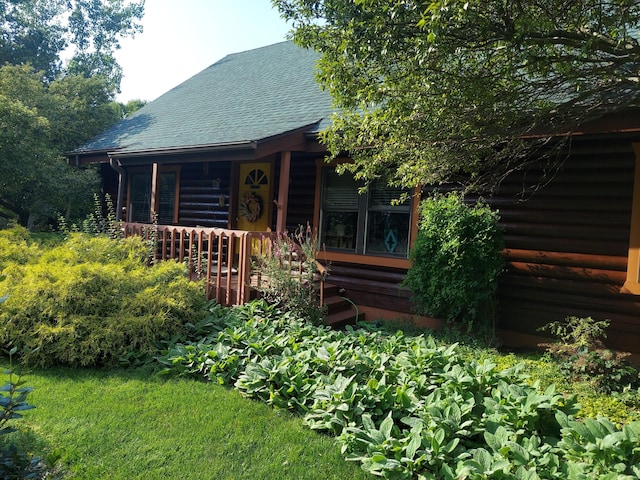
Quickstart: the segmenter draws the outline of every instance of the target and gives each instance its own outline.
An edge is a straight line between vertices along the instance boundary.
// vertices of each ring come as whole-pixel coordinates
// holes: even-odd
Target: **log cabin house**
[[[100,164],[104,191],[117,199],[118,210],[130,230],[155,218],[166,236],[177,235],[180,243],[193,242],[209,231],[240,244],[247,239],[231,232],[283,232],[312,223],[323,246],[319,260],[330,265],[329,282],[341,289],[367,318],[402,318],[424,321],[413,317],[409,293],[399,286],[409,266],[408,253],[416,235],[418,195],[403,205],[390,206],[390,199],[398,197],[398,190],[374,184],[365,195],[358,195],[358,186],[352,178],[336,174],[317,135],[330,121],[333,106],[328,94],[320,90],[313,75],[317,54],[286,42],[227,56],[157,99],[71,153],[68,160],[75,165]],[[499,211],[505,236],[507,265],[499,286],[499,326],[506,344],[530,344],[538,341],[537,327],[572,315],[611,320],[607,343],[612,347],[640,354],[640,115],[629,113],[590,127],[572,140],[569,156],[553,181],[525,200],[517,197],[536,172],[512,175],[488,202]],[[222,298],[226,303],[243,302],[247,295],[230,296],[233,286],[229,282]],[[351,318],[350,303],[341,314],[336,306],[334,316],[341,322]],[[209,259],[223,253],[222,240],[208,251]],[[230,270],[220,262],[212,274],[223,277]],[[226,246],[227,251],[239,251],[239,246]],[[325,302],[330,304],[335,295],[327,295]]]

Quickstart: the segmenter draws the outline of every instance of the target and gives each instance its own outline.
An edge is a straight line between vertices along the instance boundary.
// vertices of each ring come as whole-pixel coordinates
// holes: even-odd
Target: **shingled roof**
[[[327,126],[332,109],[331,99],[327,92],[321,91],[315,79],[315,65],[319,55],[315,51],[304,49],[290,41],[227,56],[150,103],[77,149],[73,154],[89,154],[95,152],[108,152],[129,153],[170,150],[198,147],[218,147],[259,141],[297,130],[318,131]]]

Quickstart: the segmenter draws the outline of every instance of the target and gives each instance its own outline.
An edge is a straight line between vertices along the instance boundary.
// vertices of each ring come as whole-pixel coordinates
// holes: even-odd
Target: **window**
[[[170,225],[174,223],[176,193],[177,181],[177,172],[173,171],[169,172],[162,172],[159,176],[158,198],[157,209],[158,224],[165,225]]]
[[[179,180],[179,172],[177,168],[166,167],[159,170],[157,176],[157,187],[155,199],[153,199],[153,174],[149,172],[132,172],[129,177],[128,208],[127,220],[131,222],[137,222],[148,223],[152,221],[152,209],[154,209],[159,224],[164,225],[176,223],[177,219],[177,195]]]
[[[399,199],[405,190],[391,188],[381,183],[370,185],[365,193],[359,195],[358,190],[361,185],[348,174],[339,175],[332,169],[323,169],[322,194],[320,218],[320,243],[329,250],[341,251],[346,253],[407,258],[409,244],[411,217],[411,204],[409,200],[399,205],[392,205],[392,201]]]
[[[128,219],[131,222],[150,222],[151,218],[150,207],[151,209],[151,173],[135,173],[130,175],[129,190]]]

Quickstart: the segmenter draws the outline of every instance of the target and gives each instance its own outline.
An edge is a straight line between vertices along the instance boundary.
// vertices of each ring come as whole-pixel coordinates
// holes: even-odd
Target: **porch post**
[[[276,204],[277,208],[276,231],[278,232],[282,232],[286,231],[287,210],[288,204],[288,198],[290,174],[291,152],[289,151],[283,151],[281,157],[278,198]]]
[[[153,163],[152,168],[151,188],[150,211],[150,222],[153,223],[157,213],[157,192],[159,191],[158,184],[159,179],[158,170],[158,163]]]

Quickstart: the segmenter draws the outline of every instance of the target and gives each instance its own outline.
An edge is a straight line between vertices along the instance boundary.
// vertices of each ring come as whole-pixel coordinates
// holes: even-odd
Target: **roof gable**
[[[315,78],[315,64],[319,57],[316,52],[304,49],[289,41],[244,52],[229,55],[192,77],[77,149],[74,153],[81,154],[100,151],[116,151],[130,153],[152,150],[171,150],[191,147],[218,146],[258,141],[307,127],[316,132],[326,124],[333,109],[329,93],[320,90]]]

